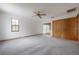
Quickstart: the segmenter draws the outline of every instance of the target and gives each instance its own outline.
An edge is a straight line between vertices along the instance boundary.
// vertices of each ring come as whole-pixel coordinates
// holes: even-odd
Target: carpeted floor
[[[78,42],[70,41],[62,39],[58,39],[50,37],[51,36],[43,35],[36,35],[38,36],[26,37],[18,39],[11,40],[5,41],[0,42],[0,55],[79,55],[79,43]]]

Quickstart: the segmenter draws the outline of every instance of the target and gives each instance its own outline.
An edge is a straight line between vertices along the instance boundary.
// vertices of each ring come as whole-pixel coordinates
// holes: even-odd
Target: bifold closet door
[[[53,37],[60,38],[64,37],[63,36],[63,25],[64,21],[62,20],[55,20],[57,21],[53,21]]]
[[[78,42],[79,40],[79,14],[78,16]]]
[[[74,17],[70,18],[64,19],[53,21],[53,32],[52,30],[53,34],[53,37],[60,38],[60,39],[63,38],[64,39],[78,41],[79,39],[79,17]]]
[[[78,26],[77,22],[77,18],[75,17],[71,18],[69,18],[65,20],[65,24],[64,37],[66,39],[73,40],[77,41],[78,40],[77,33],[77,24]]]

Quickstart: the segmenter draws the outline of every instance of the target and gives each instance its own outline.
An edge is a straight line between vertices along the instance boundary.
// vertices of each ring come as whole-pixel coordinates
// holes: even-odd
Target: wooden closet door
[[[62,38],[63,36],[63,20],[57,20],[53,22],[53,36],[57,38]]]
[[[78,22],[78,41],[79,41],[79,13],[77,18],[78,18],[77,20]]]
[[[64,37],[65,39],[74,40],[78,40],[77,33],[77,18],[70,18],[65,20],[65,24]]]

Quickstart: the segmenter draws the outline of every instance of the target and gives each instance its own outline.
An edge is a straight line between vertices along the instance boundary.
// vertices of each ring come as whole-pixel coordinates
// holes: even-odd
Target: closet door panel
[[[78,23],[78,36],[77,34],[78,38],[78,42],[79,40],[79,14],[77,19]]]
[[[75,18],[70,18],[66,20],[65,21],[65,29],[64,33],[65,31],[64,37],[65,39],[74,40],[78,40],[77,35],[77,29],[76,31],[77,27],[77,19]]]
[[[53,36],[58,38],[62,38],[63,34],[63,20],[56,20],[58,21],[54,21],[53,24]]]

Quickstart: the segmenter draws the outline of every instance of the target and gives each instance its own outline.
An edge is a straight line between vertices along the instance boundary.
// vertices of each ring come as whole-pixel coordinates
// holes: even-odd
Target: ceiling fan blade
[[[47,15],[45,14],[39,14],[42,15]]]

